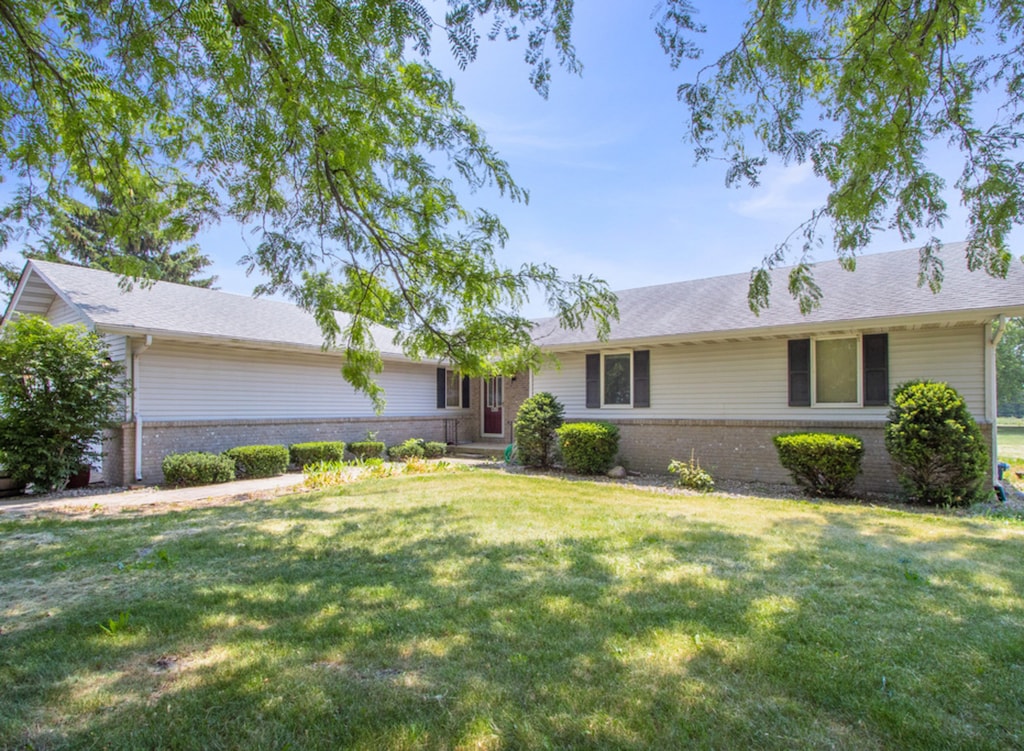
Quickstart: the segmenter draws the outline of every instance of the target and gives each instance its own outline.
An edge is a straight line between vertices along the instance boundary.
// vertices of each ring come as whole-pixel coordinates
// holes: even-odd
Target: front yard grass
[[[475,472],[362,482],[330,492],[190,511],[77,520],[45,519],[0,522],[0,748],[346,749],[1021,748],[1024,738],[1024,523],[943,517],[850,505],[714,496],[679,496],[600,484]]]

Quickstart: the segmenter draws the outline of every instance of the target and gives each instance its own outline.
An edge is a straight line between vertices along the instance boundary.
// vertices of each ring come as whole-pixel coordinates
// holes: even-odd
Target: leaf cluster
[[[55,327],[39,317],[23,316],[7,322],[0,337],[0,441],[8,474],[18,482],[31,483],[38,489],[53,490],[62,488],[70,477],[99,456],[96,449],[104,429],[114,425],[124,414],[126,392],[121,365],[110,360],[105,344],[99,336],[79,326],[70,325]]]
[[[943,278],[938,232],[947,216],[944,179],[931,167],[930,151],[959,155],[962,167],[954,186],[969,214],[966,259],[969,268],[1004,277],[1013,258],[1008,242],[1011,228],[1024,222],[1024,164],[1019,147],[1024,136],[1024,17],[1020,3],[943,0],[925,3],[898,0],[759,2],[745,21],[738,43],[678,88],[678,96],[688,109],[688,132],[699,160],[725,159],[727,184],[757,183],[770,158],[811,165],[815,175],[829,183],[829,194],[821,206],[753,272],[749,300],[755,313],[768,305],[772,269],[789,261],[799,247],[787,286],[805,312],[817,306],[821,295],[810,270],[814,254],[829,238],[840,260],[852,269],[857,255],[880,229],[896,230],[907,243],[923,231],[928,237],[921,247],[920,283],[937,290]],[[675,65],[695,24],[684,12],[678,21],[669,2],[659,29],[663,46]]]

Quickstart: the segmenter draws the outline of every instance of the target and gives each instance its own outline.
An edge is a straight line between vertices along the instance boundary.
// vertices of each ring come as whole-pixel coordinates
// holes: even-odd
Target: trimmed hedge
[[[339,462],[344,460],[345,443],[340,441],[322,441],[320,442],[310,442],[294,444],[289,447],[290,462],[300,468],[316,462]]]
[[[861,462],[864,452],[863,442],[855,436],[823,433],[790,433],[773,437],[781,465],[788,470],[796,484],[809,494],[827,497],[841,497],[849,495],[854,480],[861,471]]]
[[[619,441],[619,430],[615,425],[605,422],[588,422],[564,424],[555,431],[564,463],[567,469],[578,474],[597,474],[605,472],[611,467],[618,453]]]
[[[440,458],[445,456],[447,452],[447,446],[445,443],[436,441],[428,441],[423,443],[424,453],[425,458],[432,459]]]
[[[227,456],[203,452],[189,452],[164,456],[162,463],[162,470],[167,484],[177,486],[195,486],[222,483],[234,480],[236,476],[235,462]]]
[[[287,447],[282,445],[251,445],[236,447],[225,451],[224,455],[230,458],[235,462],[237,474],[241,477],[250,478],[268,477],[284,474],[287,470],[289,459],[289,452]]]
[[[406,461],[411,458],[424,458],[425,453],[423,443],[420,439],[410,438],[401,444],[388,448],[389,457],[394,461]]]
[[[913,381],[898,386],[894,392],[885,433],[885,444],[894,462],[901,485],[913,500],[932,505],[963,505],[979,500],[988,492],[989,454],[985,441],[962,396],[945,382]]]
[[[365,441],[356,441],[348,443],[348,451],[352,453],[357,459],[364,460],[370,458],[378,458],[383,457],[386,448],[384,442],[367,440]]]

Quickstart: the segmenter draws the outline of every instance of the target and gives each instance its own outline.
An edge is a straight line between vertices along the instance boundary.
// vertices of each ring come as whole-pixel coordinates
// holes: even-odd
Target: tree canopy
[[[71,4],[42,0],[0,1],[0,147],[15,195],[0,214],[0,242],[73,212],[74,202],[109,202],[102,229],[121,254],[143,227],[157,236],[179,237],[228,215],[256,232],[256,244],[242,260],[270,280],[258,292],[283,292],[316,315],[328,341],[346,350],[345,377],[379,399],[372,375],[382,364],[368,324],[381,323],[399,331],[399,342],[412,357],[446,358],[471,375],[519,368],[536,358],[520,305],[537,288],[567,327],[595,318],[602,334],[615,313],[614,299],[601,279],[561,276],[547,264],[506,267],[496,257],[508,234],[495,214],[467,206],[460,195],[489,185],[514,202],[529,198],[455,97],[454,84],[431,62],[432,44],[443,33],[458,64],[470,65],[484,36],[522,43],[531,82],[545,96],[554,65],[580,70],[571,40],[574,0],[448,0],[435,6],[411,0],[89,0]],[[831,237],[836,252],[849,267],[879,227],[895,227],[909,240],[923,229],[922,279],[936,288],[942,279],[935,232],[945,217],[944,183],[927,165],[928,147],[958,150],[965,160],[957,188],[970,213],[969,264],[1002,275],[1011,261],[1006,235],[1024,219],[1024,168],[1019,155],[1024,64],[1024,12],[1015,0],[847,0],[758,0],[733,49],[695,73],[697,14],[688,0],[660,0],[653,14],[655,31],[672,64],[685,76],[680,89],[698,159],[725,158],[728,182],[756,182],[769,157],[808,162],[832,187],[822,207],[805,223],[789,290],[809,309],[820,296],[809,263],[811,252]],[[751,303],[755,310],[768,303],[768,268],[791,259],[791,242],[783,242],[752,278]],[[330,310],[348,312],[348,324],[340,328]]]
[[[997,347],[997,377],[998,411],[1000,416],[1024,417],[1024,319],[1014,318],[1007,321],[1005,332]]]
[[[1007,242],[1012,226],[1024,223],[1024,112],[1024,6],[1017,0],[758,0],[744,24],[737,45],[679,86],[679,96],[689,111],[689,132],[699,159],[721,158],[728,162],[726,181],[756,183],[770,156],[789,162],[809,162],[831,188],[821,207],[787,240],[779,244],[752,277],[750,301],[755,311],[768,305],[769,268],[795,259],[788,286],[806,312],[821,298],[809,264],[812,252],[827,241],[849,269],[879,229],[896,229],[908,243],[920,232],[928,234],[921,249],[921,281],[936,290],[943,280],[937,232],[947,217],[944,180],[934,169],[928,149],[961,155],[962,171],[954,186],[968,212],[967,261],[969,268],[1004,277],[1013,258]],[[687,35],[695,29],[686,0],[668,0],[660,32],[673,66],[697,55]]]

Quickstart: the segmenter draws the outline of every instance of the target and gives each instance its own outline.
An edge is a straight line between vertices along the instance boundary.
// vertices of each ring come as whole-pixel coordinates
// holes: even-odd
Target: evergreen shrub
[[[989,469],[988,449],[982,434],[960,394],[945,382],[912,381],[901,385],[895,390],[885,432],[885,445],[895,465],[901,485],[913,500],[933,505],[966,505],[986,495]]]
[[[618,453],[619,439],[619,430],[615,425],[605,422],[566,423],[555,431],[558,438],[558,443],[566,469],[579,474],[597,474],[605,472],[611,467]]]
[[[790,433],[773,437],[781,465],[789,471],[795,483],[810,495],[829,497],[841,497],[849,495],[853,482],[861,471],[861,463],[864,452],[863,441],[855,436],[824,433]]]
[[[289,460],[289,451],[287,447],[282,445],[251,445],[236,447],[228,450],[223,453],[235,462],[237,475],[246,478],[256,478],[280,475],[286,472]]]
[[[162,469],[166,484],[174,486],[196,486],[214,484],[232,481],[236,478],[235,461],[228,456],[203,452],[188,452],[166,455],[162,461]]]
[[[548,392],[539,392],[525,400],[518,411],[514,425],[515,438],[519,462],[525,466],[545,468],[551,466],[554,450],[557,444],[557,436],[555,432],[563,423],[564,408],[557,398]]]
[[[344,460],[345,443],[340,441],[323,441],[319,442],[309,442],[293,444],[289,448],[290,463],[302,468],[309,464],[320,462],[339,462]]]

